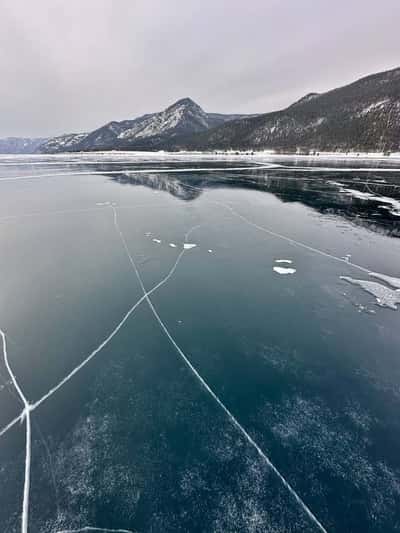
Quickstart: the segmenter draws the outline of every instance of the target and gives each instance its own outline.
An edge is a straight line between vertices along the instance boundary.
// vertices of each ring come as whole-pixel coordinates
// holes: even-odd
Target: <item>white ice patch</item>
[[[296,270],[295,268],[284,267],[274,266],[273,269],[275,272],[281,275],[286,275],[293,274],[297,271]]]
[[[197,244],[184,243],[184,249],[187,250],[191,249],[197,246]]]
[[[153,241],[154,242],[158,244],[161,244],[162,241],[158,239],[154,238],[152,239]]]
[[[277,263],[283,263],[292,264],[293,262],[292,260],[286,259],[278,259],[274,261]]]
[[[368,192],[364,192],[348,188],[341,187],[341,191],[354,197],[362,200],[366,200],[380,202],[387,205],[385,206],[380,206],[380,207],[388,209],[391,214],[396,216],[400,216],[400,201],[387,196],[373,194]]]
[[[397,310],[397,306],[400,302],[400,290],[394,290],[374,281],[362,280],[356,279],[346,276],[340,276],[340,278],[354,285],[357,285],[367,292],[373,295],[376,299],[377,304],[382,307],[387,307],[393,310]]]
[[[370,276],[374,277],[381,280],[385,282],[392,287],[396,289],[400,289],[400,278],[398,278],[374,272],[370,272]]]

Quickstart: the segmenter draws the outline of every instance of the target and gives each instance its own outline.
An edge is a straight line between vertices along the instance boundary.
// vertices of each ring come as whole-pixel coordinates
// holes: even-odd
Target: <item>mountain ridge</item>
[[[202,132],[244,115],[227,115],[215,113],[207,113],[195,102],[190,98],[186,97],[178,100],[164,110],[159,112],[146,114],[136,118],[118,122],[112,121],[86,134],[81,134],[71,137],[63,135],[48,141],[40,147],[40,151],[46,153],[55,153],[61,151],[85,151],[119,149],[136,150],[162,149],[165,144],[170,143],[172,139],[179,138]]]
[[[346,85],[322,93],[310,92],[284,109],[267,113],[252,115],[207,113],[189,97],[181,98],[160,112],[148,113],[132,119],[110,122],[88,133],[67,134],[47,139],[24,139],[12,138],[0,140],[0,153],[33,153],[52,153],[86,151],[127,150],[168,150],[172,151],[187,150],[207,151],[212,150],[272,150],[284,153],[317,151],[400,152],[400,67],[387,71],[371,74]]]
[[[250,149],[254,150],[269,149],[285,152],[317,150],[322,151],[400,151],[400,68],[370,75],[347,85],[322,93],[310,93],[285,109],[231,122],[186,140],[176,147],[180,149]]]

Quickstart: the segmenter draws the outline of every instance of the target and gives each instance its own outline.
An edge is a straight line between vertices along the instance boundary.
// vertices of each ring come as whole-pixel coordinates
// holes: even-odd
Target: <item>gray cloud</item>
[[[0,10],[0,136],[17,135],[48,135],[89,130],[113,119],[123,119],[162,109],[180,97],[190,96],[208,111],[235,112],[265,112],[286,106],[307,92],[326,90],[349,82],[363,75],[397,66],[399,62],[398,22],[400,18],[400,2],[396,0],[300,0],[201,0],[36,0],[2,0]]]

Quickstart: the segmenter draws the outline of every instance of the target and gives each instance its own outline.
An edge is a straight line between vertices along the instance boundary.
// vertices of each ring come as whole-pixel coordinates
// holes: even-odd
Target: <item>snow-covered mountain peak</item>
[[[176,108],[183,108],[181,107],[196,109],[203,111],[202,109],[195,101],[188,97],[186,97],[178,100],[167,108],[166,111],[172,110]]]

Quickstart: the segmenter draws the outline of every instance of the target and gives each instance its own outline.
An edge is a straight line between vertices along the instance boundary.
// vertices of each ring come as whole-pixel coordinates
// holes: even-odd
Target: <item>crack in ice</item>
[[[89,532],[91,531],[94,533],[97,531],[104,533],[136,533],[130,529],[113,529],[98,527],[96,527],[86,526],[79,529],[64,529],[61,531],[57,531],[57,533],[82,533],[85,531]]]
[[[95,357],[112,339],[119,331],[138,306],[151,294],[167,282],[175,271],[185,251],[183,247],[171,269],[166,276],[136,302],[128,311],[123,318],[100,345],[94,350],[78,365],[55,386],[50,389],[47,393],[34,403],[30,404],[23,393],[11,368],[8,359],[6,335],[0,328],[0,336],[2,337],[3,353],[5,365],[18,395],[24,406],[23,411],[0,431],[0,437],[19,422],[26,421],[26,447],[25,470],[24,492],[22,514],[22,533],[28,533],[29,503],[30,481],[31,457],[31,413],[54,394]],[[187,237],[197,226],[186,232],[185,241]],[[114,206],[111,206],[115,216],[116,212]],[[98,531],[108,531],[101,529],[97,528]],[[123,530],[108,530],[111,531],[125,531]]]
[[[60,530],[55,533],[77,533],[89,532],[97,533],[95,532],[110,533],[136,533],[132,530],[120,529],[99,528],[97,527],[85,526],[85,527],[78,529],[76,529]]]
[[[134,260],[130,252],[124,236],[118,223],[117,212],[113,207],[114,213],[114,223],[129,260],[132,266],[143,292],[146,300],[153,314],[163,331],[185,363],[204,388],[211,396],[228,417],[232,424],[242,435],[271,469],[308,517],[322,532],[327,533],[325,528],[298,494],[267,456],[246,430],[240,423],[199,373],[173,338],[164,322],[163,322],[150,298],[150,291],[146,291],[142,278]],[[189,235],[197,226],[189,231],[185,237],[185,242]],[[183,248],[182,254],[186,251]]]
[[[251,226],[263,232],[286,241],[292,244],[294,244],[320,255],[351,266],[369,274],[370,270],[360,265],[354,263],[348,260],[334,255],[319,249],[313,247],[302,242],[281,234],[259,225],[238,212],[231,206],[222,202],[218,201],[213,201],[212,203],[222,206]]]
[[[54,173],[38,174],[6,177],[0,178],[0,183],[3,182],[25,180],[46,178],[79,175],[94,175],[98,174],[102,175],[141,174],[158,174],[165,173],[169,174],[191,172],[189,173],[208,172],[235,171],[269,169],[274,168],[274,165],[264,165],[263,167],[259,166],[241,167],[226,167],[214,168],[210,167],[196,168],[197,167],[178,169],[146,169],[128,170],[124,169],[116,171],[109,171],[105,170],[99,171],[88,171],[68,172]]]
[[[32,444],[31,439],[31,414],[32,408],[19,385],[17,380],[10,366],[8,359],[6,335],[4,331],[0,328],[0,335],[2,339],[2,346],[5,365],[17,393],[24,406],[24,409],[21,415],[21,420],[25,420],[26,428],[26,443],[25,466],[25,472],[23,498],[22,511],[22,518],[21,533],[28,533],[29,511],[30,476],[31,464],[31,448]]]

